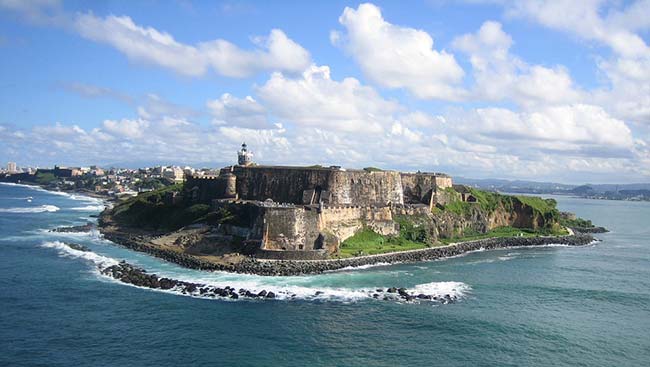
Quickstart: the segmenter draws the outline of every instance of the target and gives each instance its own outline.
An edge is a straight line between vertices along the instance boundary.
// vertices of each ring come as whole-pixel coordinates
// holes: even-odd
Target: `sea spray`
[[[97,254],[80,246],[59,241],[51,241],[41,244],[45,248],[56,249],[61,257],[76,258],[92,263],[101,275],[138,287],[164,291],[188,296],[204,298],[253,299],[267,299],[350,302],[368,299],[379,299],[403,302],[430,301],[440,303],[451,303],[463,296],[471,288],[463,283],[455,282],[436,282],[415,285],[412,289],[404,288],[363,288],[357,289],[326,287],[310,287],[288,284],[279,280],[288,278],[274,278],[281,284],[273,284],[274,277],[265,277],[250,275],[225,276],[220,277],[218,273],[216,278],[209,278],[181,276],[177,279],[150,274],[145,270],[114,258]]]
[[[35,207],[26,207],[4,208],[0,208],[0,213],[17,213],[21,214],[34,213],[55,212],[60,210],[60,208],[56,206],[52,205],[42,205]]]
[[[53,241],[49,242],[42,243],[42,248],[47,248],[56,249],[60,256],[64,257],[81,259],[92,263],[100,270],[119,263],[116,259],[97,254],[91,251],[86,251],[71,247],[71,246],[63,242],[57,241]]]
[[[86,205],[88,206],[78,207],[73,207],[69,209],[71,210],[78,211],[82,211],[97,212],[101,211],[106,207],[103,205]]]

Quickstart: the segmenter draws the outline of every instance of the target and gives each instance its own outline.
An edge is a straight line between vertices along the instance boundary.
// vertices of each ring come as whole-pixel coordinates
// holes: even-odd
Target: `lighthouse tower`
[[[241,149],[238,153],[238,164],[241,166],[249,166],[253,164],[253,153],[248,151],[246,143],[244,142]]]

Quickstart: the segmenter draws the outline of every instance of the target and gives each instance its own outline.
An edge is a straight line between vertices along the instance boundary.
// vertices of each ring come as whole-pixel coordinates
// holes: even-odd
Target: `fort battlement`
[[[326,205],[351,205],[380,207],[394,205],[422,203],[431,206],[435,204],[436,194],[439,190],[452,186],[452,179],[447,175],[435,173],[402,173],[395,171],[345,170],[338,168],[278,166],[231,166],[221,169],[219,176],[186,176],[186,188],[196,201],[209,203],[214,199],[232,199],[262,201],[270,200],[274,202],[307,205],[321,204]]]
[[[326,167],[274,166],[256,165],[249,159],[253,156],[243,145],[239,155],[239,164],[222,168],[219,175],[202,176],[192,175],[186,177],[185,192],[193,201],[226,207],[235,212],[245,211],[244,217],[249,218],[249,228],[239,228],[240,233],[247,233],[246,240],[259,242],[261,254],[277,251],[335,251],[340,243],[365,227],[384,235],[395,235],[399,233],[399,226],[393,219],[394,214],[425,214],[430,212],[437,199],[439,191],[452,186],[452,178],[446,174],[423,172],[414,173],[378,170],[350,170],[334,166]]]

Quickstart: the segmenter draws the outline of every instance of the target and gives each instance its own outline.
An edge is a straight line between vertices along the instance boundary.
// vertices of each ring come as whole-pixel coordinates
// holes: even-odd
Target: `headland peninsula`
[[[190,268],[270,275],[293,275],[318,273],[349,267],[386,263],[422,261],[443,258],[481,249],[559,244],[568,245],[585,245],[595,241],[587,232],[601,231],[589,221],[559,211],[554,200],[528,196],[505,195],[454,184],[451,176],[441,173],[392,171],[370,167],[354,170],[333,166],[276,166],[256,165],[245,144],[238,153],[238,164],[223,168],[211,175],[187,175],[182,183],[143,193],[117,202],[102,212],[99,219],[99,229],[105,238],[129,248],[147,253]]]

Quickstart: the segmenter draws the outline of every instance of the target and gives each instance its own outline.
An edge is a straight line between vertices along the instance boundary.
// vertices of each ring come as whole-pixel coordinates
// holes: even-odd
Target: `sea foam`
[[[78,258],[92,263],[101,270],[109,266],[116,265],[119,263],[116,259],[97,254],[91,251],[83,251],[72,248],[60,241],[53,241],[49,242],[46,242],[41,245],[44,248],[56,249],[61,257]]]
[[[79,207],[75,207],[71,208],[71,210],[78,211],[87,211],[91,212],[100,211],[104,210],[104,205],[86,205],[88,206]]]
[[[183,274],[171,275],[156,271],[159,277],[166,277],[207,286],[223,288],[227,286],[237,289],[243,288],[257,294],[263,290],[274,292],[277,300],[335,301],[333,302],[351,302],[363,300],[371,300],[376,292],[376,287],[358,288],[308,286],[309,282],[319,276],[291,277],[264,277],[253,275],[237,274],[222,272],[206,273],[207,276]],[[41,247],[56,249],[61,257],[76,258],[92,263],[100,274],[103,269],[119,263],[117,259],[97,254],[93,252],[74,249],[59,241],[44,242]],[[462,282],[433,282],[416,285],[412,287],[406,287],[407,291],[417,294],[422,293],[433,296],[444,297],[448,295],[453,298],[460,298],[471,288]],[[184,294],[173,289],[169,290],[151,289],[157,291],[180,295],[202,297],[199,293],[189,294]],[[114,279],[106,275],[100,275],[105,278]],[[290,284],[295,282],[300,284]],[[151,288],[137,287],[145,289]]]
[[[0,212],[7,213],[34,213],[51,212],[55,212],[61,209],[57,206],[51,205],[42,205],[37,207],[27,207],[5,208],[0,208]]]

